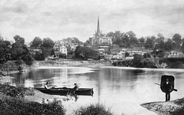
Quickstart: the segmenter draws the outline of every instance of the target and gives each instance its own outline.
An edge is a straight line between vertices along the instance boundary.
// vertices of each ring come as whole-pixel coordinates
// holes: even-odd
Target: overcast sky
[[[168,38],[172,38],[175,33],[180,33],[184,38],[184,0],[0,0],[0,32],[1,36],[9,40],[13,40],[14,35],[19,35],[22,37],[24,37],[27,42],[31,41],[37,36],[42,38],[49,37],[54,40],[60,40],[67,37],[78,37],[81,41],[85,41],[95,33],[97,26],[97,20],[99,15],[100,21],[100,28],[103,33],[107,33],[111,31],[117,31],[126,32],[132,30],[138,37],[145,36],[150,36],[155,35],[156,37],[158,33],[162,33],[164,37]]]

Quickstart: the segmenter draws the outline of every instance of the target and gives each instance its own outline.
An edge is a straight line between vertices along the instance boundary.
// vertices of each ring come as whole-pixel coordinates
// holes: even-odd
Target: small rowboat
[[[52,95],[67,95],[72,89],[73,88],[62,87],[60,88],[53,88],[49,89],[41,88],[34,88],[44,93]],[[88,95],[93,96],[94,91],[93,93],[93,88],[80,88],[74,92],[76,93],[74,94],[81,95]]]

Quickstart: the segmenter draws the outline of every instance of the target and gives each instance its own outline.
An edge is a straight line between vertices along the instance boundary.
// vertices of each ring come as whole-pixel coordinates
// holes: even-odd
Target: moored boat
[[[53,88],[49,89],[41,88],[34,88],[44,93],[52,95],[66,95],[70,92],[72,88],[62,87],[60,88]],[[76,93],[74,94],[81,95],[86,95],[93,96],[94,91],[93,93],[93,88],[80,88],[74,92]]]

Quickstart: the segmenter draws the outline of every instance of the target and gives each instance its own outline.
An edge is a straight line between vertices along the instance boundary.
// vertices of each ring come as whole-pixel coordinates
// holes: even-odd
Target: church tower
[[[100,38],[101,34],[100,27],[99,17],[98,16],[97,27],[97,31],[95,32],[95,36],[96,38]]]
[[[98,16],[97,28],[97,33],[100,33],[100,27],[99,18]]]

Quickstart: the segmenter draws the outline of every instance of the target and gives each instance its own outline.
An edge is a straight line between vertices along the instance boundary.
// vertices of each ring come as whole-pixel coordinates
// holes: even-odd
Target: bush
[[[21,87],[17,87],[11,86],[8,84],[0,84],[0,92],[1,92],[5,95],[13,97],[24,97],[24,95],[34,95],[34,91],[32,89]]]
[[[24,55],[23,57],[22,55],[22,60],[28,65],[32,65],[34,61],[34,58],[30,55]]]
[[[77,110],[76,110],[74,114],[77,115],[113,115],[110,111],[110,110],[105,108],[104,105],[98,104],[94,105],[90,105],[86,107],[82,107]]]
[[[45,60],[44,54],[37,51],[33,56],[35,60]]]
[[[35,102],[29,102],[23,99],[15,98],[5,98],[2,100],[0,100],[0,111],[1,115],[65,115],[65,110],[61,104],[61,102],[59,101],[54,100],[53,102],[46,104],[42,104]]]
[[[11,71],[17,71],[18,69],[18,67],[16,63],[12,61],[7,61],[6,63],[2,64],[0,64],[0,70],[3,71],[8,71],[6,72]]]

